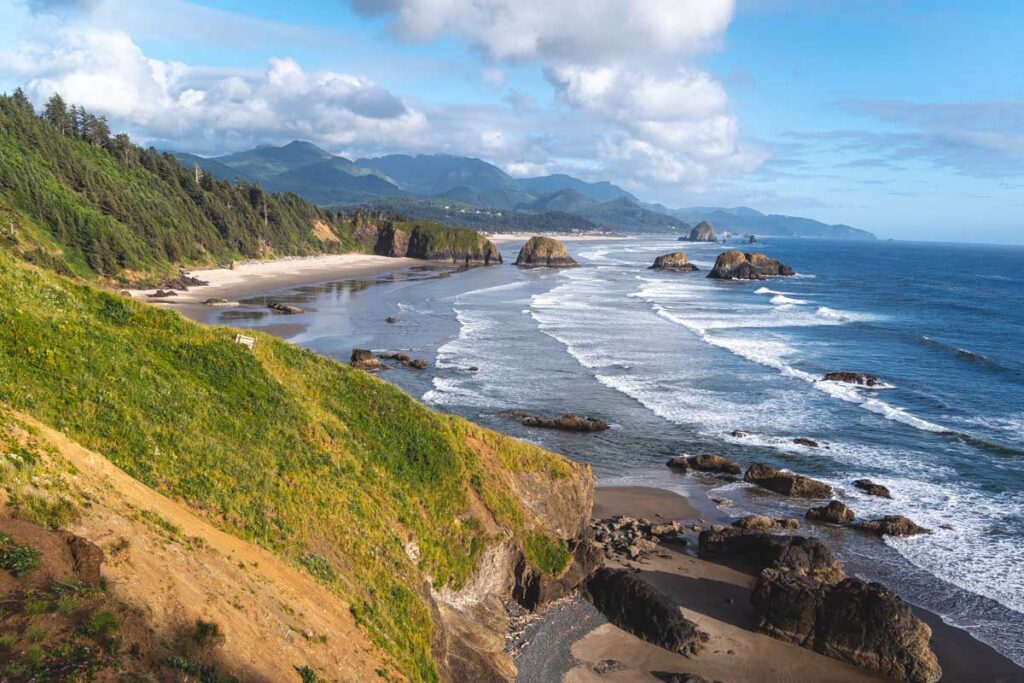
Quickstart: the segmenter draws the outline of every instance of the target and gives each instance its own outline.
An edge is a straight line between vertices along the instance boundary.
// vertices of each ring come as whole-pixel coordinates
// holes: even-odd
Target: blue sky
[[[620,183],[643,199],[673,205],[742,205],[854,225],[897,238],[1024,243],[1024,4],[1018,1],[780,0],[589,0],[318,0],[292,3],[228,0],[16,0],[0,10],[0,90],[23,85],[38,103],[55,89],[97,111],[148,144],[211,155],[301,137],[348,156],[441,152],[480,156],[517,175],[563,172]]]

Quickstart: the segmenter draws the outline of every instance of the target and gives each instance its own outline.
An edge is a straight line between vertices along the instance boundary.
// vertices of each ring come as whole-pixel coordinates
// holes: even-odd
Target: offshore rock
[[[692,456],[675,456],[666,463],[669,468],[687,470],[691,469],[696,471],[720,473],[736,475],[740,474],[742,470],[739,465],[723,456],[715,454],[703,454]]]
[[[687,261],[687,254],[684,252],[675,252],[663,255],[656,257],[655,261],[649,269],[673,272],[691,272],[699,270],[695,265]]]
[[[576,261],[571,258],[564,244],[560,240],[542,236],[534,236],[523,246],[514,265],[525,267],[575,267],[579,265]]]
[[[748,280],[761,280],[771,276],[791,276],[795,274],[792,268],[761,253],[745,253],[738,251],[732,250],[721,253],[708,277],[714,279],[731,280],[735,279]]]
[[[917,524],[905,516],[899,515],[891,515],[879,519],[864,521],[854,527],[866,533],[879,536],[887,535],[892,536],[908,536],[931,533],[930,530]]]
[[[702,221],[690,231],[689,235],[681,240],[693,242],[717,242],[718,238],[714,227],[706,221]]]
[[[873,375],[859,372],[838,371],[827,373],[824,378],[825,381],[831,381],[849,383],[855,384],[863,386],[874,387],[880,383],[877,377]]]
[[[756,463],[750,466],[744,476],[744,481],[784,495],[814,498],[825,498],[831,494],[832,488],[828,484],[794,473],[777,469],[760,463]]]
[[[793,518],[774,518],[763,515],[751,514],[743,517],[733,522],[731,526],[741,529],[755,531],[770,531],[786,529],[791,530],[798,529],[800,525],[798,520]]]
[[[838,525],[843,525],[851,523],[855,516],[854,511],[838,500],[832,500],[826,505],[808,509],[805,516],[807,520],[828,523]]]
[[[869,495],[891,499],[892,497],[888,488],[883,485],[875,483],[868,479],[858,479],[853,482],[853,485],[857,488],[863,491]]]
[[[350,363],[352,367],[368,371],[379,370],[383,367],[378,358],[374,355],[372,351],[364,349],[353,349]]]
[[[552,418],[514,411],[499,413],[503,417],[509,417],[519,420],[524,426],[542,428],[558,429],[563,431],[580,432],[588,432],[603,431],[609,429],[609,424],[605,421],[598,418],[578,416],[571,414],[565,414],[557,418]]]

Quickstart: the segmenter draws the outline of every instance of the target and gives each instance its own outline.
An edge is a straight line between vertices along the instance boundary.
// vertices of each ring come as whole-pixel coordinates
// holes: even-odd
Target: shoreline
[[[850,681],[882,681],[877,675],[804,648],[777,640],[755,631],[749,599],[755,576],[728,566],[696,557],[696,533],[689,528],[693,524],[706,525],[717,520],[707,518],[684,496],[665,489],[640,486],[597,487],[593,517],[623,516],[683,520],[685,546],[665,543],[660,552],[639,563],[624,563],[614,558],[606,563],[609,567],[635,565],[641,577],[680,604],[686,617],[696,622],[712,636],[704,652],[690,659],[649,644],[594,616],[592,606],[580,599],[544,614],[530,630],[536,650],[525,647],[516,660],[522,683],[535,680],[529,677],[542,671],[551,679],[579,683],[613,680],[619,683],[651,681],[650,671],[686,672],[734,683],[809,680]],[[1001,683],[1024,680],[1024,669],[964,630],[944,623],[940,616],[912,605],[915,613],[932,628],[931,646],[943,669],[943,682],[987,681]],[[621,662],[622,667],[612,675],[595,673],[593,666],[608,658]],[[551,658],[558,662],[559,672],[552,671]]]
[[[501,244],[527,240],[534,236],[550,237],[565,242],[579,242],[634,239],[629,235],[602,235],[567,233],[529,232],[499,233],[483,233],[479,233],[496,244]]]
[[[187,291],[179,291],[175,296],[152,299],[149,295],[159,288],[136,289],[128,290],[132,298],[172,308],[198,322],[208,322],[217,310],[239,306],[238,300],[256,296],[284,288],[315,284],[337,279],[347,279],[379,275],[431,263],[419,259],[350,253],[287,258],[239,263],[233,268],[198,269],[184,272],[209,284],[189,287]],[[210,306],[202,302],[210,299],[225,299],[228,303]]]

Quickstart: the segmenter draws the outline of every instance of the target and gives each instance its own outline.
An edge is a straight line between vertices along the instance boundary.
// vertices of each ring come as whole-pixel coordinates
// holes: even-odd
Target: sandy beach
[[[531,629],[531,643],[517,659],[520,682],[563,680],[567,683],[656,683],[652,672],[683,672],[732,683],[787,683],[808,681],[861,682],[885,680],[873,674],[803,648],[776,640],[755,631],[749,599],[756,577],[742,571],[694,557],[698,534],[689,529],[693,524],[708,524],[685,498],[671,491],[642,487],[598,488],[594,511],[595,518],[619,515],[684,521],[686,544],[662,545],[663,552],[635,565],[643,578],[680,604],[685,615],[712,636],[703,653],[689,659],[648,643],[608,623],[582,598],[555,608]],[[1024,672],[1012,662],[963,631],[943,624],[937,616],[918,610],[919,615],[933,627],[932,646],[944,670],[943,681],[985,681],[1001,683],[1024,680]],[[619,668],[598,674],[594,667],[604,660],[618,660]],[[630,566],[611,560],[610,566]]]
[[[232,269],[222,268],[187,271],[189,275],[207,282],[207,285],[189,287],[188,291],[179,291],[176,296],[161,298],[149,297],[156,289],[129,290],[132,296],[150,303],[171,305],[193,319],[204,320],[204,311],[208,312],[214,308],[201,303],[209,299],[224,299],[230,305],[237,300],[278,289],[333,280],[376,275],[424,264],[421,260],[362,254],[333,254],[239,263]]]

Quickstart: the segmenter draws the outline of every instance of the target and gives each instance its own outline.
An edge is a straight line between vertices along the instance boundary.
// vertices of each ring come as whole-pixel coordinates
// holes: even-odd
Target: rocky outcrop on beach
[[[187,291],[189,287],[198,286],[205,286],[210,283],[195,277],[182,270],[177,276],[166,280],[158,286],[158,288],[182,291]]]
[[[698,554],[701,559],[722,560],[738,560],[759,571],[766,569],[789,570],[824,581],[839,581],[846,575],[842,566],[828,548],[816,539],[795,535],[777,535],[729,527],[720,529],[705,530],[700,533],[698,543]]]
[[[509,417],[520,421],[524,426],[540,428],[546,428],[574,432],[588,432],[603,431],[609,429],[609,423],[599,418],[579,416],[572,414],[564,414],[557,418],[545,417],[517,411],[499,413],[503,417]]]
[[[937,660],[929,645],[931,629],[916,616],[905,602],[878,583],[868,583],[856,578],[847,578],[837,583],[822,582],[796,572],[767,570],[760,576],[751,599],[759,629],[775,638],[802,646],[820,653],[884,675],[887,679],[910,683],[933,683],[940,680],[942,673]]]
[[[474,230],[450,227],[428,221],[407,221],[385,215],[359,211],[352,217],[353,233],[355,239],[375,254],[392,257],[407,257],[465,266],[483,266],[501,264],[503,259],[497,246]]]
[[[799,528],[800,524],[798,520],[794,518],[773,518],[765,515],[751,514],[743,517],[733,522],[732,526],[739,529],[754,531],[794,530]]]
[[[790,267],[761,253],[745,253],[738,251],[732,250],[721,253],[708,277],[713,279],[734,280],[762,280],[770,276],[791,276],[795,274],[794,270]]]
[[[739,465],[723,456],[715,454],[701,454],[692,456],[677,456],[670,459],[666,464],[669,468],[680,470],[689,470],[736,475],[743,471]]]
[[[652,266],[648,269],[672,272],[692,272],[700,270],[693,264],[688,262],[688,255],[684,252],[674,252],[656,257]]]
[[[579,265],[569,254],[564,244],[556,239],[543,236],[534,236],[522,247],[516,260],[515,265],[523,267],[575,267]]]
[[[744,481],[748,482],[783,495],[813,498],[824,498],[832,494],[832,487],[822,482],[787,471],[777,469],[761,463],[753,463],[744,475]]]
[[[845,525],[851,523],[855,516],[855,512],[843,503],[837,500],[832,500],[826,505],[815,507],[808,509],[805,516],[807,520],[838,525]]]
[[[600,548],[606,559],[620,558],[637,561],[642,560],[651,553],[657,552],[663,539],[682,540],[677,538],[682,529],[677,521],[661,522],[653,522],[644,518],[639,519],[623,516],[617,516],[611,518],[592,521],[591,526],[595,545]]]
[[[875,376],[867,373],[843,371],[836,371],[834,372],[828,372],[824,377],[824,381],[831,381],[856,384],[863,386],[873,387],[880,384],[879,379]]]
[[[624,569],[602,568],[593,574],[587,583],[586,589],[594,606],[612,623],[635,636],[676,653],[689,657],[697,655],[709,639],[708,634],[684,617],[678,605],[635,573]]]
[[[885,535],[892,536],[908,536],[931,533],[931,530],[917,524],[905,516],[899,515],[891,515],[877,519],[864,521],[854,526],[857,530],[874,535],[881,536]]]
[[[412,358],[407,354],[399,352],[386,352],[378,354],[378,358],[384,360],[391,360],[399,362],[402,366],[410,367],[417,369],[426,369],[428,366],[428,361],[421,359],[416,359]]]
[[[271,302],[267,304],[268,308],[277,312],[292,315],[304,313],[304,309],[296,306],[279,302]]]
[[[875,483],[868,479],[858,479],[853,482],[853,485],[857,488],[863,491],[869,495],[891,499],[892,497],[888,488],[883,485]]]
[[[380,370],[383,366],[378,358],[372,351],[364,349],[353,349],[351,355],[350,365],[355,368],[370,371]]]
[[[687,237],[680,238],[680,240],[694,242],[717,242],[718,238],[714,227],[706,221],[702,221],[692,229]]]

